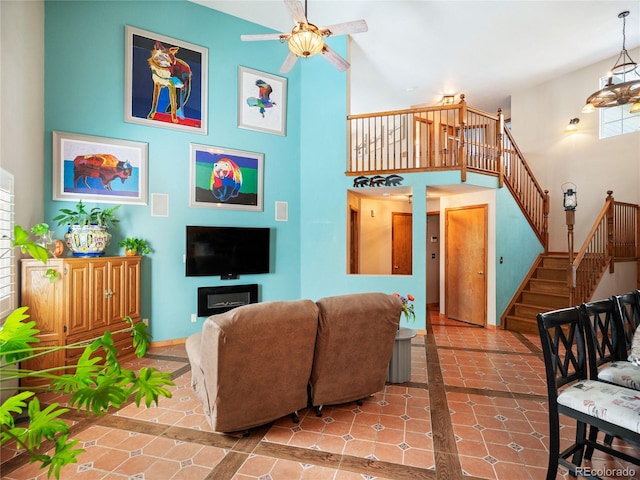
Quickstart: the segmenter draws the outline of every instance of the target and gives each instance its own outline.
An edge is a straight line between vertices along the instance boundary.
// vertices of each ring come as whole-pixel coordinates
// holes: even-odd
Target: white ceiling
[[[351,91],[351,113],[365,113],[408,108],[412,106],[438,103],[443,94],[465,94],[470,105],[489,112],[496,112],[499,106],[509,112],[511,93],[523,87],[534,86],[555,77],[618,55],[622,46],[622,21],[617,16],[621,11],[630,10],[626,28],[626,50],[640,46],[640,2],[636,0],[604,0],[594,1],[572,0],[535,1],[521,0],[447,0],[360,0],[356,1],[308,0],[307,19],[319,27],[365,18],[369,31],[353,35],[350,54],[352,85],[358,85]],[[262,33],[270,30],[290,32],[293,22],[283,0],[191,0],[197,3],[266,27],[242,33]],[[288,55],[287,46],[282,44],[282,60]],[[320,55],[303,61],[326,61]],[[585,99],[592,92],[584,92]]]

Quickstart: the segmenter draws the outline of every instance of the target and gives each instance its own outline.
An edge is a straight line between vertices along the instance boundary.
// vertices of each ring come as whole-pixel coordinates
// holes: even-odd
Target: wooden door
[[[90,307],[91,311],[90,318],[90,328],[93,329],[106,327],[109,323],[111,315],[111,306],[112,300],[111,296],[110,275],[110,262],[104,259],[95,259],[90,262],[90,276],[91,280],[90,295]]]
[[[349,218],[349,231],[350,235],[349,242],[349,274],[359,274],[359,246],[360,230],[359,211],[352,207],[350,207]]]
[[[141,273],[141,257],[132,257],[124,259],[122,288],[121,292],[123,309],[119,318],[120,321],[125,315],[131,317],[134,321],[138,321],[140,317],[141,293],[140,289]]]
[[[447,317],[482,326],[486,326],[486,309],[487,287],[486,276],[487,254],[487,205],[474,206],[445,209],[445,253],[446,257],[445,280],[445,313]]]
[[[89,306],[91,302],[90,297],[90,284],[89,261],[70,261],[65,263],[64,274],[65,289],[68,293],[66,300],[67,301],[66,310],[68,321],[68,336],[89,331],[90,329],[90,317]]]
[[[392,274],[407,275],[412,275],[412,213],[392,212]]]
[[[64,290],[63,281],[59,278],[52,283],[46,275],[47,269],[55,269],[62,278],[63,268],[63,261],[58,259],[49,259],[46,265],[36,260],[22,260],[21,283],[21,305],[29,307],[26,313],[30,316],[30,320],[34,321],[39,332],[37,336],[40,340],[35,347],[49,347],[63,345],[65,336],[64,329],[65,325]],[[21,368],[40,371],[55,367],[64,364],[64,351],[60,350],[43,355],[21,363]],[[25,379],[20,380],[20,385],[24,387],[30,387],[42,385],[48,385],[49,381],[45,379]]]

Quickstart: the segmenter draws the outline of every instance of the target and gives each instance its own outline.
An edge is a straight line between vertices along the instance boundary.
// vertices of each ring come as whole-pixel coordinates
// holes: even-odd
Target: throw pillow
[[[632,341],[630,354],[627,360],[635,365],[640,366],[640,324],[634,334]]]

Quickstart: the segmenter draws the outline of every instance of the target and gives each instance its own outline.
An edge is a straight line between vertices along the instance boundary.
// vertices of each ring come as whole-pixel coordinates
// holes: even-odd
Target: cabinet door
[[[110,262],[100,259],[90,261],[90,293],[89,297],[90,311],[89,325],[91,330],[102,328],[108,325],[111,314],[111,305],[113,294],[110,283]]]
[[[135,320],[139,320],[140,316],[141,293],[140,290],[141,268],[141,257],[134,257],[124,259],[124,290],[123,301],[124,307],[123,316],[128,316]]]
[[[63,269],[62,261],[50,259],[47,266],[36,260],[22,260],[21,293],[20,305],[29,307],[26,313],[30,315],[31,319],[36,322],[36,328],[40,330],[38,347],[64,345],[64,328],[66,316],[64,312],[64,286],[62,277],[52,282],[45,276],[46,270],[50,268],[62,273]],[[43,370],[64,364],[64,351],[59,351],[40,356],[30,361],[22,362],[21,367],[30,370]],[[35,380],[23,379],[20,385],[31,387],[38,384],[49,383],[45,380]]]
[[[113,326],[115,330],[127,327],[122,321],[122,318],[126,315],[124,305],[126,293],[126,285],[124,284],[125,268],[125,263],[123,259],[110,259],[109,272],[109,288],[110,292],[109,305],[109,314],[108,323]]]
[[[68,330],[67,335],[72,335],[89,331],[91,327],[90,324],[90,306],[92,302],[90,298],[90,274],[88,261],[71,261],[65,262],[64,275],[64,281],[67,294],[66,303],[66,310],[68,314]]]

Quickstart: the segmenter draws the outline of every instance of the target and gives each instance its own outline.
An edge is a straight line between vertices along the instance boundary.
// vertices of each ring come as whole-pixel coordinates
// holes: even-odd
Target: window
[[[10,239],[13,235],[14,215],[14,180],[13,175],[0,168],[0,321],[3,321],[10,312],[15,309],[16,303],[16,291],[15,254]]]
[[[640,131],[640,114],[634,114],[630,113],[631,103],[615,107],[599,108],[600,139],[608,138],[629,133]],[[622,75],[615,75],[613,79],[615,84],[624,82]],[[601,88],[605,86],[607,82],[607,77],[601,78]]]

